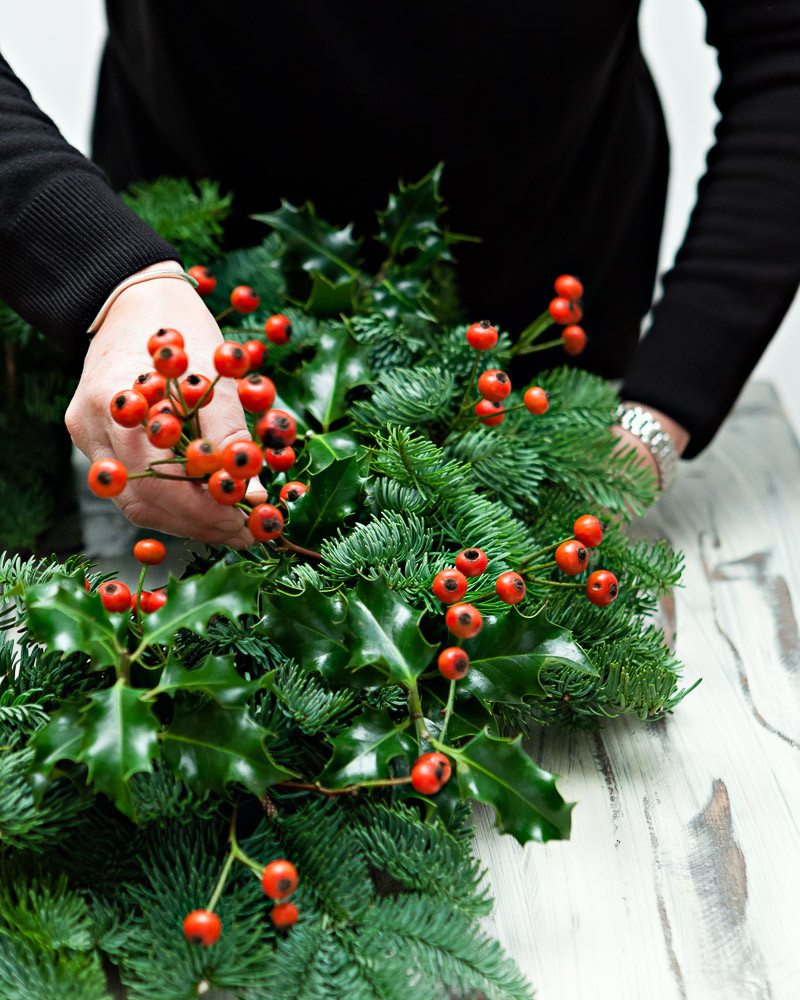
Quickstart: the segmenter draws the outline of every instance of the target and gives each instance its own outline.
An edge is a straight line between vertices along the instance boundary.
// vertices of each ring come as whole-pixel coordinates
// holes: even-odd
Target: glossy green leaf
[[[311,436],[307,442],[307,451],[310,457],[309,471],[313,474],[323,471],[334,461],[356,456],[359,451],[359,446],[355,436],[345,431],[335,431]]]
[[[409,684],[429,665],[436,648],[426,641],[418,627],[422,613],[405,603],[382,579],[368,580],[360,579],[354,591],[348,592],[349,624],[351,639],[351,651],[350,666],[356,668],[373,665],[385,672],[391,680]]]
[[[333,740],[333,755],[318,779],[325,786],[339,788],[369,780],[389,777],[389,763],[396,757],[413,753],[416,744],[406,731],[411,720],[407,717],[397,725],[392,721],[385,710],[368,708],[364,713],[353,720],[348,729]]]
[[[403,277],[387,278],[370,290],[371,303],[373,311],[384,315],[387,319],[394,320],[402,314],[413,314],[435,323],[436,319],[427,306],[423,297],[428,283],[422,278],[409,276]]]
[[[306,546],[315,544],[334,527],[341,527],[346,518],[356,512],[364,478],[359,468],[358,460],[356,456],[331,462],[324,470],[309,477],[307,492],[293,503],[287,529],[287,536],[296,543]]]
[[[136,819],[134,803],[129,784],[132,774],[153,771],[152,761],[159,755],[158,736],[159,723],[150,706],[139,700],[147,691],[130,687],[119,679],[112,687],[93,693],[81,715],[80,726],[83,732],[83,739],[78,754],[73,759],[87,765],[87,782],[93,785],[95,790],[106,794],[125,815],[132,819]]]
[[[149,701],[161,694],[173,695],[177,690],[202,692],[210,695],[221,707],[235,707],[245,705],[259,687],[263,686],[263,679],[247,681],[240,676],[234,666],[235,656],[215,656],[209,653],[198,666],[187,669],[171,649],[167,661],[164,667],[157,687],[153,688],[147,697]]]
[[[285,245],[284,266],[287,270],[301,269],[309,273],[319,272],[335,284],[348,282],[358,273],[357,264],[359,242],[353,240],[351,224],[339,230],[317,217],[313,206],[309,201],[299,208],[283,199],[280,209],[272,213],[255,215],[255,219],[271,226],[280,233]]]
[[[30,778],[35,794],[42,794],[59,762],[63,760],[76,760],[85,732],[80,728],[80,712],[78,704],[63,703],[44,727],[34,734],[29,745],[36,751],[31,764]]]
[[[272,408],[281,410],[289,414],[295,421],[299,438],[305,435],[309,429],[308,415],[305,410],[305,403],[304,394],[300,385],[293,379],[279,379],[279,389]],[[300,446],[295,446],[298,451]]]
[[[32,637],[49,651],[61,651],[65,653],[82,652],[89,656],[93,668],[99,669],[113,665],[118,662],[121,651],[116,639],[114,625],[97,592],[89,593],[73,578],[57,578],[31,587],[25,593],[28,627]]]
[[[312,284],[311,291],[304,307],[306,312],[314,316],[323,317],[329,317],[338,316],[341,312],[350,313],[354,310],[356,297],[360,284],[359,279],[355,277],[348,281],[336,284],[320,273],[316,272],[312,274]]]
[[[443,167],[441,162],[418,182],[407,185],[400,181],[397,192],[390,194],[386,209],[377,213],[380,224],[380,232],[376,238],[386,246],[392,256],[410,248],[423,247],[427,236],[440,232],[438,220],[444,209],[439,189]]]
[[[526,617],[513,609],[504,614],[485,618],[483,627],[478,636],[463,643],[470,660],[470,668],[467,676],[458,684],[462,690],[472,692],[487,706],[494,702],[509,704],[522,704],[527,696],[542,697],[546,694],[539,680],[540,671],[546,666],[561,662],[577,672],[597,677],[597,671],[567,630],[554,625],[547,620],[543,609],[533,617]]]
[[[369,350],[354,339],[344,325],[325,330],[321,335],[319,344],[313,358],[304,364],[295,381],[300,384],[304,392],[304,401],[307,409],[327,431],[332,423],[346,413],[345,396],[350,389],[367,381],[371,375],[367,361]]]
[[[209,790],[224,795],[231,784],[240,784],[256,795],[261,795],[270,786],[295,776],[274,762],[265,749],[265,740],[269,733],[252,719],[245,708],[223,708],[211,700],[198,708],[178,706],[171,724],[162,736],[162,748],[165,761],[175,774],[198,792]]]
[[[463,682],[459,681],[456,688],[456,695],[447,732],[450,740],[475,735],[488,726],[491,732],[497,732],[497,724],[491,713],[478,699],[467,692],[461,686]],[[443,723],[443,717],[448,698],[450,682],[442,678],[426,684],[421,691],[422,705],[428,731],[438,739]]]
[[[219,614],[232,619],[244,614],[256,612],[259,580],[247,572],[245,563],[239,562],[227,563],[224,559],[210,568],[205,574],[190,576],[180,580],[171,577],[167,587],[167,602],[159,610],[144,618],[144,632],[139,646],[134,656],[138,657],[147,646],[168,641],[179,628],[187,628],[199,634],[205,634],[207,623],[212,616]]]
[[[461,749],[447,748],[447,753],[455,762],[459,789],[463,798],[471,797],[494,807],[496,811],[496,825],[501,832],[511,834],[522,844],[532,840],[542,842],[552,839],[568,839],[570,831],[570,815],[573,804],[565,802],[556,788],[556,777],[537,766],[522,747],[522,736],[510,741],[483,731]]]
[[[277,594],[262,598],[263,616],[256,626],[256,631],[264,633],[307,672],[318,672],[329,679],[337,678],[350,660],[348,630],[344,624],[347,614],[347,604],[339,593],[323,592],[308,584],[303,592],[290,595]]]

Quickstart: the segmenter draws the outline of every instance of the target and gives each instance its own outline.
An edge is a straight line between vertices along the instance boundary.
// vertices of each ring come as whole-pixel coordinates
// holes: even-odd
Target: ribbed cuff
[[[128,276],[149,265],[168,260],[182,262],[175,248],[160,237],[120,200],[101,177],[87,170],[57,177],[41,186],[30,203],[24,207],[0,240],[0,294],[15,311],[74,358],[82,358],[90,341],[85,331],[112,289]]]

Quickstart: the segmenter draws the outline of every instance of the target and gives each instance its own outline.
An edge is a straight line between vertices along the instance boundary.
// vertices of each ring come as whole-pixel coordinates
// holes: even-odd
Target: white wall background
[[[705,14],[698,0],[642,0],[641,24],[644,47],[664,103],[672,149],[672,168],[661,260],[662,271],[669,267],[685,230],[717,116],[712,97],[718,78],[715,52],[705,44]],[[103,0],[0,0],[0,49],[21,79],[25,81],[39,105],[54,119],[68,140],[85,152],[88,148],[92,106],[98,65],[105,31]],[[795,373],[800,372],[800,302],[798,298],[755,373],[776,382],[796,431],[800,437],[800,396],[792,391]]]

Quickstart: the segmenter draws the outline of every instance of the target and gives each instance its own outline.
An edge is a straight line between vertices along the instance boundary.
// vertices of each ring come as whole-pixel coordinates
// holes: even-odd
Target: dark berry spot
[[[616,597],[618,593],[618,587],[616,583],[612,583],[609,588],[609,594],[614,597]]]
[[[112,594],[116,592],[118,588],[116,584],[112,583],[108,583],[105,588],[105,594]]]
[[[138,376],[137,380],[137,384],[143,384],[147,382],[151,377],[150,373],[143,373]]]
[[[478,551],[474,549],[469,549],[464,554],[464,558],[470,561],[474,561],[478,560],[480,555]]]
[[[496,375],[496,380],[502,384],[503,384],[509,381],[508,376],[502,372],[498,372]]]
[[[164,336],[168,333],[168,329],[166,328],[161,328],[156,332],[155,336],[159,337],[163,337]]]
[[[209,278],[213,277],[213,273],[211,271],[208,267],[204,267],[203,269],[202,267],[202,273],[204,277]]]
[[[236,482],[231,478],[226,478],[221,480],[220,487],[222,492],[228,494],[235,492],[236,488]]]
[[[151,434],[157,434],[161,429],[162,425],[160,421],[156,420],[150,424],[150,430]]]
[[[236,347],[232,349],[231,353],[234,359],[238,360],[242,360],[245,356],[244,352],[241,347]]]
[[[292,333],[292,327],[291,323],[287,322],[284,326],[284,332],[285,336],[290,337]]]
[[[122,410],[126,405],[126,398],[124,395],[120,395],[115,398],[114,403],[115,407],[119,410]]]
[[[479,325],[484,328],[488,328],[491,324],[489,320],[485,319],[484,319],[480,321]]]
[[[196,385],[201,384],[202,378],[196,374],[192,374],[187,377],[187,382],[192,385]]]
[[[97,480],[101,485],[106,486],[112,484],[112,476],[110,472],[106,470],[101,470],[97,475]]]
[[[434,773],[437,781],[441,782],[443,776],[444,770],[444,765],[442,761],[437,761]]]
[[[468,667],[468,661],[466,657],[462,657],[453,664],[453,670],[459,677],[463,676],[467,673]]]
[[[449,592],[455,592],[458,588],[458,581],[452,577],[447,577],[444,582],[444,589]]]
[[[164,359],[168,359],[172,357],[173,351],[168,345],[158,351],[160,358]]]
[[[262,440],[265,446],[269,448],[276,449],[282,447],[284,443],[280,435],[271,429],[269,428],[263,433]]]
[[[279,879],[277,883],[277,888],[279,892],[284,893],[288,891],[291,887],[291,881],[288,877],[284,877]]]
[[[544,394],[548,402],[552,399],[551,394],[547,392],[544,393]]]
[[[252,374],[248,376],[248,382],[254,385],[259,385],[263,381],[263,377],[258,374]]]
[[[291,426],[290,422],[288,418],[284,416],[278,416],[274,422],[276,427],[282,430],[288,430]]]
[[[524,583],[522,579],[518,577],[513,580],[513,585],[514,589],[518,592],[522,592],[524,589]]]
[[[457,615],[459,625],[466,626],[471,624],[471,616],[469,612],[463,611]]]
[[[199,945],[203,944],[204,940],[203,935],[197,933],[190,936],[190,941],[192,944]]]
[[[200,451],[204,454],[211,454],[213,451],[213,447],[210,442],[203,441],[198,447]]]
[[[581,561],[588,559],[588,554],[586,548],[580,547],[577,551],[577,558]]]
[[[283,447],[279,447],[272,450],[273,457],[279,457],[286,453],[287,448]]]
[[[271,533],[280,530],[280,523],[276,517],[267,517],[266,518],[262,518],[261,523],[262,528],[265,533]]]
[[[234,463],[237,467],[246,466],[249,460],[249,457],[247,453],[243,451],[238,451],[235,456]]]
[[[595,580],[592,584],[592,588],[594,591],[598,591],[602,589],[602,587],[599,581]]]
[[[290,489],[292,490],[287,491],[286,497],[289,502],[294,502],[300,495],[299,491],[295,489]]]

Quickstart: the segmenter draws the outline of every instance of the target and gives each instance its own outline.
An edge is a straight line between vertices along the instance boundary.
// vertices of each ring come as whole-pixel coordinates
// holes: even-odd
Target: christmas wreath
[[[532,725],[587,726],[624,713],[657,718],[680,702],[679,666],[650,617],[658,599],[680,579],[680,556],[661,543],[630,542],[621,525],[655,499],[652,479],[610,433],[618,401],[605,381],[568,366],[541,373],[531,386],[513,387],[506,372],[513,355],[536,350],[553,324],[568,354],[582,348],[580,282],[562,275],[550,307],[515,340],[486,321],[461,324],[450,249],[458,239],[443,226],[439,167],[417,184],[401,185],[377,220],[384,261],[375,275],[361,269],[361,242],[318,219],[310,203],[260,216],[271,232],[256,248],[222,253],[219,242],[228,205],[213,185],[167,180],[132,191],[128,202],[194,261],[198,290],[224,325],[215,378],[235,377],[255,440],[220,449],[199,437],[198,412],[212,396],[214,373],[193,374],[178,330],[153,332],[153,368],[110,400],[110,418],[174,451],[173,464],[128,471],[111,460],[94,464],[88,480],[97,494],[115,496],[133,474],[186,477],[204,483],[219,503],[242,505],[257,543],[249,551],[208,551],[162,591],[146,591],[146,567],[164,558],[160,542],[137,544],[142,573],[135,592],[76,557],[64,563],[6,556],[0,564],[5,637],[0,652],[0,996],[86,1000],[108,996],[107,970],[116,967],[130,997],[177,1000],[224,988],[239,997],[427,999],[449,995],[521,998],[532,995],[511,962],[478,926],[492,905],[471,845],[470,802],[493,806],[498,830],[525,843],[569,836],[571,806],[521,744]],[[243,480],[261,465],[270,503],[246,507]]]

